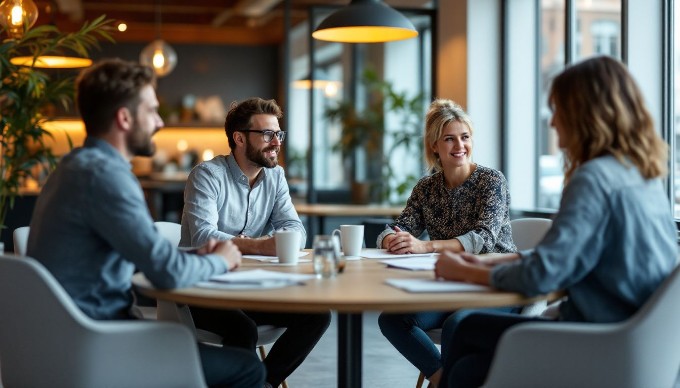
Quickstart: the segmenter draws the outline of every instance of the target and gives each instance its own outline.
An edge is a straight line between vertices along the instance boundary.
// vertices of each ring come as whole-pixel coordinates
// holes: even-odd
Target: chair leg
[[[263,345],[259,345],[261,346],[258,346],[259,356],[263,362],[266,357],[266,350],[264,346]]]
[[[265,346],[261,345],[259,347],[258,345],[258,350],[260,358],[264,361],[264,360],[266,357],[266,351]],[[288,388],[287,382],[284,380],[281,385],[282,388]]]
[[[422,388],[422,387],[424,380],[424,375],[421,373],[419,373],[419,376],[417,381],[416,388]]]

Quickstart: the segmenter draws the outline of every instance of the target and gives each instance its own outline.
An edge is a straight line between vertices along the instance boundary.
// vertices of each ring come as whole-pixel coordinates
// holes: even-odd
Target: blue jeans
[[[447,388],[480,387],[484,383],[490,367],[498,341],[504,332],[510,327],[517,324],[530,321],[534,322],[538,321],[551,322],[547,318],[525,316],[497,311],[489,312],[471,311],[462,319],[443,328],[442,336],[443,349],[447,349],[442,355],[443,373],[440,381],[439,388]]]
[[[454,327],[464,317],[474,312],[485,311],[512,312],[519,312],[520,308],[512,307],[503,307],[501,308],[475,309],[467,309],[454,312],[426,312],[402,314],[394,314],[382,313],[379,317],[378,322],[382,333],[399,352],[428,378],[442,367],[442,356],[432,340],[427,336],[426,331],[436,328]],[[442,353],[447,353],[447,346],[442,345]],[[445,343],[442,337],[442,344]]]

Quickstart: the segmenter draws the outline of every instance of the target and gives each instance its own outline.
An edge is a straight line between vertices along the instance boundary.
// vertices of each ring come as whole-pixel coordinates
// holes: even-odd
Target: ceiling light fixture
[[[82,68],[90,66],[92,64],[92,60],[88,58],[61,56],[40,56],[36,57],[30,56],[11,57],[10,62],[15,65],[22,66],[29,66],[39,68]]]
[[[160,2],[156,2],[156,39],[144,48],[140,54],[140,62],[144,65],[152,67],[158,77],[164,77],[171,73],[174,69],[177,63],[177,55],[174,49],[169,44],[162,40],[160,31],[162,22],[161,17]]]
[[[38,9],[32,0],[5,0],[0,5],[0,23],[4,26],[11,38],[19,39],[31,28],[37,19],[38,15]],[[91,66],[92,60],[88,58],[76,57],[61,55],[43,55],[41,56],[19,56],[10,58],[11,63],[18,66],[26,66],[38,68],[81,68]],[[52,22],[54,25],[54,12],[56,12],[56,5],[47,9],[52,14]]]
[[[0,3],[0,22],[11,37],[12,38],[18,39],[22,37],[24,33],[34,25],[38,16],[38,9],[35,3],[31,0],[5,0]]]
[[[326,41],[349,43],[373,43],[394,41],[408,39],[419,35],[412,23],[403,15],[379,0],[352,0],[349,5],[333,13],[324,20],[312,34],[313,38]]]
[[[330,97],[334,97],[337,95],[342,84],[340,81],[332,80],[330,79],[325,71],[321,70],[316,70],[315,73],[316,78],[312,81],[311,74],[304,78],[299,80],[293,81],[293,87],[299,89],[308,89],[312,88],[319,89],[324,91],[325,96]]]

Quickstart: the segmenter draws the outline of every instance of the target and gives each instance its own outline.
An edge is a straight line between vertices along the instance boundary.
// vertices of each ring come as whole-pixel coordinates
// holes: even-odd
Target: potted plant
[[[362,82],[369,94],[369,104],[363,109],[358,109],[354,101],[347,100],[339,102],[325,111],[326,118],[331,122],[338,122],[341,127],[341,137],[339,142],[333,146],[333,151],[341,152],[350,172],[354,203],[367,203],[366,197],[376,198],[381,202],[404,203],[410,191],[422,174],[404,173],[393,165],[392,155],[396,152],[404,153],[415,157],[415,162],[422,166],[423,152],[422,147],[423,127],[422,120],[424,107],[422,94],[412,96],[405,92],[398,92],[390,82],[379,79],[374,71],[368,70],[363,73]],[[365,160],[366,171],[360,174],[354,161],[360,156]],[[397,118],[394,128],[386,124],[386,111]],[[368,178],[364,182],[355,178],[362,175]]]
[[[31,29],[27,29],[21,37],[4,39],[0,45],[0,79],[2,83],[0,90],[0,129],[3,133],[0,137],[0,234],[5,227],[5,220],[26,180],[31,177],[36,178],[51,171],[56,163],[56,157],[45,143],[45,138],[53,136],[42,126],[54,112],[53,106],[60,106],[67,111],[73,100],[75,75],[57,77],[35,66],[37,58],[47,55],[62,55],[67,52],[72,52],[88,59],[90,49],[99,47],[98,42],[102,39],[113,41],[107,30],[111,21],[102,16],[89,23],[85,23],[79,31],[71,33],[63,33],[54,25],[44,25]],[[27,66],[16,65],[11,62],[12,58],[29,55],[34,58],[32,64]],[[7,36],[4,26],[0,31],[0,36]]]

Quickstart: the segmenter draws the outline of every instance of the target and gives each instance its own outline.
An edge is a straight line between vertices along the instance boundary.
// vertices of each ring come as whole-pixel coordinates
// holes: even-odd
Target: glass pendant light
[[[0,22],[12,38],[20,39],[26,31],[31,28],[37,19],[38,15],[38,9],[32,0],[5,0],[0,5]],[[70,56],[66,55],[43,55],[35,57],[27,55],[25,56],[18,56],[10,58],[10,62],[15,65],[39,68],[81,68],[91,66],[92,60],[88,58]],[[56,4],[52,10],[52,17],[54,25],[54,11]]]
[[[152,67],[158,77],[163,77],[171,73],[174,69],[177,63],[177,55],[175,50],[167,43],[160,38],[161,16],[160,4],[156,3],[156,31],[157,39],[152,42],[144,48],[140,54],[140,63],[144,65]]]
[[[34,25],[38,16],[38,9],[35,3],[31,0],[5,0],[0,3],[0,22],[3,26],[11,38],[20,39],[24,33]]]

